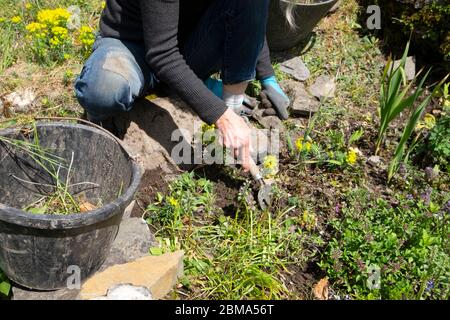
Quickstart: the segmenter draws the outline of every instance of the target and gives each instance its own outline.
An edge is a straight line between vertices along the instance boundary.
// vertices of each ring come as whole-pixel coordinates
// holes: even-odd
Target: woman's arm
[[[144,38],[146,53],[146,59],[151,69],[159,79],[173,88],[180,97],[190,105],[205,122],[216,124],[222,135],[224,145],[234,151],[240,151],[243,161],[243,169],[249,171],[250,131],[244,120],[227,107],[225,103],[211,92],[189,67],[179,52],[177,34],[178,34],[179,0],[140,0],[142,15]]]
[[[179,9],[179,0],[140,0],[141,12],[142,10],[143,34],[146,51],[146,61],[159,80],[170,86],[185,102],[189,104],[204,121],[208,123],[215,123],[226,111],[227,107],[223,101],[212,93],[196,75],[188,65],[179,51],[177,35],[178,31]]]

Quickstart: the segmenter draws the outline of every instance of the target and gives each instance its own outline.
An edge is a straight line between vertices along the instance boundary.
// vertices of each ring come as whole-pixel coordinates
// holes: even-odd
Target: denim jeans
[[[232,84],[237,83],[255,78],[255,70],[258,57],[264,42],[269,0],[214,0],[203,15],[191,34],[180,49],[185,61],[200,79],[204,80],[211,74],[220,70],[224,84]],[[77,99],[89,115],[91,120],[102,120],[121,112],[129,111],[136,99],[145,95],[147,91],[157,84],[158,80],[145,60],[145,53],[144,44],[112,38],[98,36],[93,46],[93,51],[75,82],[75,91]]]

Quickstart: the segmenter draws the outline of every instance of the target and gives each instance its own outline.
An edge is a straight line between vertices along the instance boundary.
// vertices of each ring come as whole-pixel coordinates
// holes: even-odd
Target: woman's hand
[[[237,159],[242,160],[242,164],[244,171],[249,171],[250,147],[250,136],[251,132],[249,127],[242,117],[238,116],[235,112],[228,108],[222,116],[217,120],[216,125],[220,132],[223,144],[227,148],[229,148]]]

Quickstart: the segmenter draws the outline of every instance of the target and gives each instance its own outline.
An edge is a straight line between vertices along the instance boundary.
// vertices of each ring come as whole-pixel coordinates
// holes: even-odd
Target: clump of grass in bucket
[[[70,162],[67,166],[65,159],[56,155],[42,147],[40,143],[36,126],[33,122],[31,130],[24,130],[25,134],[33,133],[33,142],[24,140],[14,139],[8,137],[0,136],[0,141],[26,154],[41,168],[52,178],[53,182],[52,184],[39,183],[25,180],[16,176],[12,175],[13,178],[23,183],[37,186],[50,188],[53,191],[44,194],[37,200],[23,208],[26,211],[36,214],[66,214],[90,211],[98,208],[80,197],[76,198],[68,189],[82,185],[89,185],[92,187],[98,187],[98,185],[90,182],[85,182],[74,184],[70,184],[70,179],[74,157],[74,152],[72,152]],[[65,180],[61,178],[61,170],[66,168],[67,172]]]

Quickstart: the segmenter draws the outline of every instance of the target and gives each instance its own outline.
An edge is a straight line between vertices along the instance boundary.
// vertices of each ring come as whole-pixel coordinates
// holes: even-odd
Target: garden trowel
[[[271,205],[272,201],[272,185],[269,184],[264,181],[263,177],[259,169],[259,168],[254,161],[252,157],[250,157],[250,172],[252,176],[256,183],[258,183],[259,187],[258,196],[258,202],[261,209],[264,210],[268,208]]]

